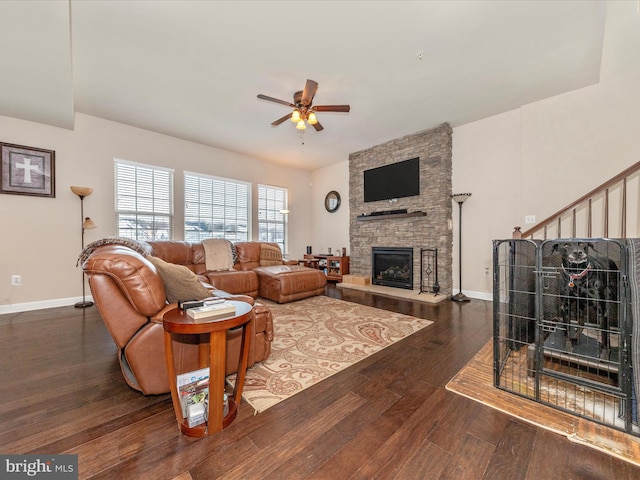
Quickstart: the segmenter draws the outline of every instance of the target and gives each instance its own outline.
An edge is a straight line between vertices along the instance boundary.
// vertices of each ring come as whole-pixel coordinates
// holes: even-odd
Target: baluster
[[[592,237],[592,198],[589,198],[588,203],[588,209],[587,230],[587,237],[590,238]]]
[[[626,238],[626,216],[627,208],[626,210],[627,194],[627,179],[626,176],[623,180],[622,204],[621,223],[621,238]]]
[[[607,187],[605,190],[605,206],[604,217],[605,215],[604,222],[604,238],[608,238],[609,234],[609,230],[608,226],[609,220],[609,190]]]

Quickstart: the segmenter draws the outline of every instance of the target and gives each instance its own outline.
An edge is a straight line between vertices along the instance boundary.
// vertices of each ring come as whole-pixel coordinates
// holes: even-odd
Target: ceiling
[[[278,1],[6,1],[0,2],[0,79],[0,114],[73,130],[75,111],[240,153],[274,163],[311,170],[347,160],[348,154],[447,122],[454,127],[592,84],[599,80],[607,4],[599,1]],[[288,113],[288,107],[255,98],[259,93],[291,102],[294,91],[302,89],[308,77],[320,84],[313,104],[351,104],[350,113],[318,113],[323,132],[308,128],[302,136],[291,121],[272,128],[270,123]]]

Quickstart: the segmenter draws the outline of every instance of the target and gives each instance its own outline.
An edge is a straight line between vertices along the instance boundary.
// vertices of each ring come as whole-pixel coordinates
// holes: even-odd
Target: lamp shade
[[[73,193],[79,196],[84,197],[89,196],[93,192],[93,188],[90,187],[72,186],[70,188]]]
[[[460,193],[458,194],[452,194],[451,196],[453,200],[457,203],[462,203],[468,199],[471,195],[471,193]]]
[[[83,229],[93,229],[97,228],[97,226],[93,220],[89,217],[85,217],[82,226]]]

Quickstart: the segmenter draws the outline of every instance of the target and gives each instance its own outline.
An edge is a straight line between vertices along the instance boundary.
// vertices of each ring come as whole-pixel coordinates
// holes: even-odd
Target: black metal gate
[[[629,433],[640,435],[637,424],[632,384],[631,340],[632,326],[629,295],[628,268],[628,250],[624,241],[608,239],[564,239],[541,241],[517,239],[494,241],[494,385],[501,389]]]

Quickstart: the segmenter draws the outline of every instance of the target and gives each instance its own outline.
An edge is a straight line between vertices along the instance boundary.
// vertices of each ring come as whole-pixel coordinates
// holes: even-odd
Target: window
[[[118,236],[139,240],[167,240],[172,239],[173,202],[173,170],[128,162],[120,160],[115,160],[115,204]]]
[[[233,242],[249,240],[249,219],[251,183],[244,182],[192,173],[185,173],[184,177],[185,191],[185,240],[194,243],[209,238],[224,238]]]
[[[260,241],[265,241],[274,242],[279,244],[283,253],[287,253],[286,223],[287,215],[282,212],[287,210],[287,189],[263,185],[258,185],[258,219],[259,237]]]

